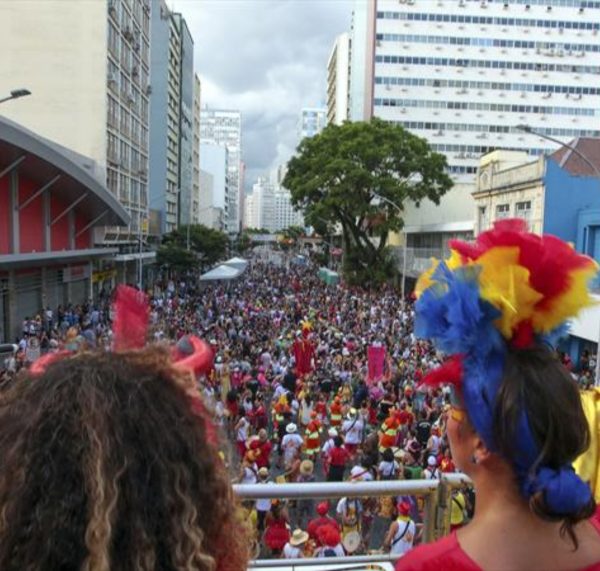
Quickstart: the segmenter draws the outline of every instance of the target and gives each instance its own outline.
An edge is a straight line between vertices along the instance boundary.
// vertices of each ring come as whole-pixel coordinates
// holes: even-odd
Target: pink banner
[[[384,376],[386,351],[385,347],[380,345],[372,345],[367,348],[368,366],[368,376],[367,380],[370,382],[375,382],[379,380]]]

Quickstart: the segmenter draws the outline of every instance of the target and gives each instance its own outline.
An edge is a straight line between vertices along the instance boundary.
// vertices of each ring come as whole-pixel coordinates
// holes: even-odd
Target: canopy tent
[[[224,265],[233,267],[238,269],[245,270],[248,264],[248,261],[242,258],[238,257],[235,257],[228,260],[223,263]]]
[[[237,268],[223,264],[222,264],[201,275],[200,280],[201,282],[210,281],[229,281],[237,278],[243,273],[244,269]]]
[[[320,267],[318,274],[319,278],[323,280],[326,284],[331,285],[337,285],[339,282],[339,274],[334,271],[324,267]]]

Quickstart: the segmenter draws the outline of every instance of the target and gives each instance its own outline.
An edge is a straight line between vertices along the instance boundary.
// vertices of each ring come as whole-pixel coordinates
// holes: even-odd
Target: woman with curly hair
[[[576,384],[549,346],[564,330],[564,322],[592,302],[585,285],[599,270],[595,263],[555,237],[530,234],[522,220],[497,222],[494,229],[480,235],[474,244],[451,241],[452,257],[421,278],[416,287],[420,296],[416,306],[416,334],[430,339],[449,357],[445,364],[428,374],[423,382],[430,385],[451,384],[453,398],[446,429],[455,465],[472,478],[476,494],[475,515],[470,523],[433,544],[421,546],[399,559],[395,570],[425,571],[441,569],[522,571],[600,571],[600,524],[593,517],[596,506],[590,485],[573,470],[573,462],[590,446],[590,433]]]
[[[26,373],[0,395],[0,568],[4,571],[42,570],[129,571],[146,570],[175,571],[241,571],[247,567],[247,543],[235,514],[235,502],[225,469],[214,444],[210,422],[203,410],[192,375],[173,364],[168,350],[154,347],[142,350],[126,350],[110,353],[75,353],[63,355]]]

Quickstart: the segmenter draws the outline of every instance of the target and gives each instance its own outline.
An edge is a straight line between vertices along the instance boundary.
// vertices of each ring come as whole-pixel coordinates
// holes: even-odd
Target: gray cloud
[[[247,166],[246,187],[250,187],[258,175],[264,174],[289,158],[298,142],[297,126],[301,107],[325,104],[326,76],[326,64],[335,36],[350,29],[352,0],[177,0],[172,7],[184,15],[195,42],[195,67],[202,80],[203,103],[213,107],[241,109],[243,119],[243,156]]]

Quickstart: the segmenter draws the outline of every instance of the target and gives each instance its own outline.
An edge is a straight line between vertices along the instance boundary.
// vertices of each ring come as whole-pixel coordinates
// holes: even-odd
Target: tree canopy
[[[346,268],[358,281],[369,280],[375,276],[369,270],[388,263],[386,249],[390,232],[402,230],[404,224],[402,212],[407,201],[414,201],[418,206],[423,199],[428,199],[439,205],[439,198],[452,187],[452,181],[446,172],[446,157],[433,151],[425,139],[415,136],[399,126],[375,118],[368,122],[347,122],[342,125],[329,125],[319,135],[303,139],[297,149],[297,153],[289,162],[283,186],[290,190],[293,204],[303,210],[306,222],[321,231],[341,224],[344,245]]]
[[[157,251],[157,260],[159,264],[165,264],[177,270],[192,269],[197,263],[200,257],[204,263],[211,265],[225,257],[229,240],[226,233],[198,224],[191,224],[189,228],[189,251],[188,247],[188,226],[182,226],[163,236],[162,244]]]

